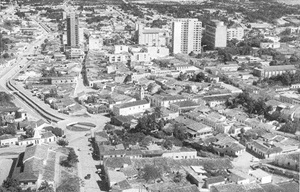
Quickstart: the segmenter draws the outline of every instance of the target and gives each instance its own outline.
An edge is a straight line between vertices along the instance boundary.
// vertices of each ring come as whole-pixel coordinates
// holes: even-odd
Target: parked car
[[[84,178],[87,180],[91,178],[91,175],[89,174],[87,174]]]

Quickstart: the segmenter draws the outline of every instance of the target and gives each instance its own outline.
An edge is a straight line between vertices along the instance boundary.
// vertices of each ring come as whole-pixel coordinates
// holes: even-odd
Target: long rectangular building
[[[286,72],[292,73],[296,73],[296,67],[293,65],[279,65],[277,66],[269,66],[261,68],[255,68],[253,72],[256,76],[264,78],[269,78],[273,76],[282,75],[284,73],[288,73]]]

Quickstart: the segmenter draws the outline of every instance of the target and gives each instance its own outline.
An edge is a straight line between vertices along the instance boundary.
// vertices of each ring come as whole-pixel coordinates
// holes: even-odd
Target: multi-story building
[[[198,21],[198,19],[193,19],[184,18],[180,19],[176,19],[173,21],[172,28],[172,36],[173,34],[172,41],[173,53],[175,54],[179,53],[188,54],[193,51],[194,52],[200,53],[201,51],[202,28],[202,22]]]
[[[79,45],[79,24],[78,17],[75,12],[70,12],[72,13],[69,13],[66,20],[67,22],[67,46],[74,47],[78,47]]]
[[[143,24],[138,24],[136,27],[137,34],[138,38],[138,44],[143,45],[152,46],[156,47],[165,46],[168,44],[169,34],[167,30],[166,29],[154,28],[147,28],[142,25]]]
[[[116,105],[113,106],[113,113],[116,115],[125,115],[123,116],[130,115],[140,113],[142,113],[149,109],[150,109],[150,103],[146,100],[138,100],[140,101],[135,101],[127,103]]]
[[[271,66],[260,68],[255,68],[253,72],[253,73],[259,77],[265,78],[269,78],[273,76],[282,75],[282,74],[287,72],[292,73],[296,73],[296,69],[294,65],[280,65],[278,66]]]
[[[223,48],[227,46],[227,27],[228,26],[224,25],[224,22],[216,20],[212,20],[206,24],[205,29],[205,35],[206,41],[211,48]]]
[[[177,96],[167,95],[164,96],[160,95],[153,95],[148,98],[150,101],[151,105],[155,106],[156,107],[162,107],[169,108],[170,106],[170,104],[178,102],[187,101],[188,99],[182,96],[176,95]]]
[[[236,39],[240,41],[241,40],[243,40],[244,34],[244,30],[242,26],[237,24],[235,24],[227,28],[227,40],[229,40]]]

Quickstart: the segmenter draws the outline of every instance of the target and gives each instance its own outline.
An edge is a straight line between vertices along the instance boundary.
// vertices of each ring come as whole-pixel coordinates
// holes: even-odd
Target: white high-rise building
[[[188,54],[193,51],[194,52],[200,53],[201,51],[202,28],[202,22],[198,21],[198,19],[195,19],[184,18],[180,19],[176,19],[173,21],[172,30],[172,42],[173,54],[181,53],[186,54]]]
[[[227,46],[227,26],[223,24],[225,23],[223,21],[213,20],[212,20],[206,24],[205,28],[205,39],[207,42],[211,47],[212,48],[223,48]]]

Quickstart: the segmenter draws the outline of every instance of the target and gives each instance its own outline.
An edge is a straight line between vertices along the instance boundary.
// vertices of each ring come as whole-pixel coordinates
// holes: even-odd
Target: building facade
[[[147,28],[143,26],[145,25],[139,24],[138,23],[136,27],[138,39],[138,44],[143,45],[152,46],[156,47],[167,46],[169,37],[168,32],[167,30],[158,28]]]
[[[224,23],[224,22],[216,20],[212,20],[206,24],[205,30],[205,37],[208,44],[210,46],[213,48],[223,48],[227,46],[227,27]]]
[[[172,36],[173,34],[172,41],[173,53],[175,54],[179,53],[188,54],[192,52],[192,51],[195,52],[200,53],[201,51],[202,28],[202,22],[198,21],[198,19],[176,19],[173,21],[172,28]]]
[[[236,39],[240,41],[243,40],[244,34],[244,29],[239,25],[234,25],[230,27],[227,30],[227,40],[229,40],[229,41],[233,39]]]
[[[273,76],[282,75],[282,74],[287,72],[292,73],[296,73],[296,69],[294,65],[280,65],[276,66],[271,66],[260,68],[255,68],[253,72],[256,76],[264,78],[269,78]]]
[[[67,20],[67,46],[74,47],[78,47],[79,45],[79,24],[78,17],[75,12],[71,12],[73,13],[69,13],[66,20]]]
[[[142,113],[146,111],[148,109],[150,109],[150,103],[148,101],[144,100],[138,100],[140,101],[135,101],[118,105],[114,105],[113,108],[113,113],[116,115],[125,115],[123,116],[130,115],[140,113]]]

